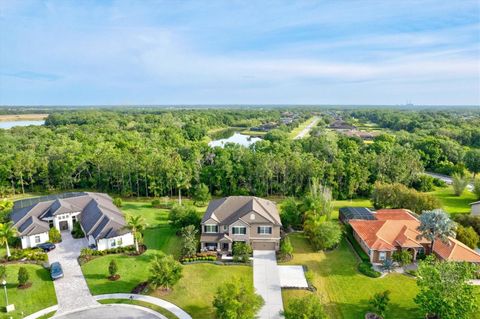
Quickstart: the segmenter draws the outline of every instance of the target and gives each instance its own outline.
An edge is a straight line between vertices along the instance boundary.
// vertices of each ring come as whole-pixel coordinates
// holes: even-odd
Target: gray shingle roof
[[[83,193],[70,193],[46,196],[38,198],[23,200],[15,202],[13,211],[11,217],[15,227],[18,229],[21,236],[32,235],[42,233],[49,230],[48,222],[44,219],[60,214],[65,213],[80,212],[79,221],[87,235],[91,235],[96,239],[109,238],[124,234],[129,232],[125,228],[126,225],[124,216],[113,203],[111,198],[106,194],[85,192]]]
[[[281,225],[280,217],[276,205],[272,202],[268,200],[251,196],[231,196],[212,201],[211,201],[202,219],[202,223],[210,219],[213,219],[222,224],[229,224],[250,212],[254,212],[276,225]]]

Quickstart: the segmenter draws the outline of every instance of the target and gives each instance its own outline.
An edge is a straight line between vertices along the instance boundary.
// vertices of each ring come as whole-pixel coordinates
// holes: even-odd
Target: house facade
[[[211,201],[202,219],[201,226],[201,233],[200,242],[202,251],[208,250],[223,253],[231,253],[235,242],[243,242],[248,244],[255,250],[273,250],[277,251],[279,248],[281,223],[278,211],[275,203],[261,198],[250,196],[231,196]]]
[[[83,192],[67,193],[15,201],[11,218],[18,231],[21,240],[22,248],[30,248],[49,241],[49,228],[57,228],[60,232],[72,230],[77,221],[89,240],[89,244],[100,250],[111,248],[133,245],[134,241],[132,233],[125,229],[125,219],[123,213],[114,205],[112,200],[107,194]]]
[[[420,232],[416,229],[421,225],[419,221],[410,211],[403,209],[384,209],[371,212],[373,218],[359,219],[349,219],[348,222],[352,227],[353,235],[355,239],[370,258],[371,263],[382,263],[387,259],[391,259],[394,252],[402,250],[410,251],[415,262],[419,254],[430,254],[430,242],[425,239],[419,239]],[[433,253],[442,260],[461,261],[465,261],[480,264],[480,255],[462,243],[453,238],[449,238],[449,244],[442,243],[441,241],[436,241],[433,247]]]

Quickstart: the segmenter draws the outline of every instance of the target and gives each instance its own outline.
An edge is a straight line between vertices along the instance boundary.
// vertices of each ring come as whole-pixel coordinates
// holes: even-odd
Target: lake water
[[[44,125],[46,121],[42,120],[21,120],[19,121],[0,121],[0,129],[9,129],[16,126],[25,126],[36,125],[34,126]]]
[[[209,142],[209,146],[214,147],[218,146],[223,148],[226,143],[233,143],[241,145],[247,147],[263,139],[257,137],[253,137],[235,132],[233,135],[227,138],[219,139]]]

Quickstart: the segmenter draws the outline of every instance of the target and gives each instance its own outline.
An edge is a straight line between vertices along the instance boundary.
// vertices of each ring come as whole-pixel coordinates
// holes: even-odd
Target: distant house
[[[113,203],[111,198],[107,194],[86,192],[78,192],[76,193],[67,193],[21,200],[15,202],[11,216],[14,226],[18,229],[21,240],[22,248],[34,247],[49,240],[48,232],[53,226],[60,231],[71,231],[74,224],[77,220],[88,239],[89,245],[94,245],[99,250],[132,245],[134,242],[132,233],[125,229],[126,222],[123,214]]]
[[[336,120],[328,126],[330,127],[328,128],[335,130],[356,130],[356,126],[349,124],[346,122],[342,120]]]
[[[480,201],[476,201],[478,202],[474,202],[470,204],[471,208],[471,214],[474,215],[480,216]]]
[[[415,261],[419,254],[429,253],[430,242],[425,239],[418,239],[419,232],[417,229],[420,224],[419,220],[410,211],[403,209],[383,209],[375,212],[371,212],[371,216],[364,212],[366,219],[347,219],[348,223],[351,225],[354,237],[370,258],[371,263],[381,263],[387,259],[391,259],[394,252],[400,250],[407,250],[411,252]],[[480,255],[462,243],[453,238],[449,238],[450,245],[446,245],[440,241],[435,241],[433,249],[433,253],[443,260],[462,261],[466,261],[480,264]]]
[[[251,196],[231,196],[211,201],[201,222],[201,250],[212,250],[227,253],[232,252],[232,248],[235,242],[244,242],[250,244],[254,250],[278,250],[280,241],[280,229],[282,225],[276,205],[272,201]]]

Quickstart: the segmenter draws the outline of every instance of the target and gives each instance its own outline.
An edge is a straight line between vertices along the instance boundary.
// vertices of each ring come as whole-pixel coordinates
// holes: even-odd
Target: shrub
[[[287,237],[285,237],[281,242],[280,248],[280,252],[282,256],[282,258],[291,258],[293,253],[293,247],[289,238]]]
[[[402,266],[404,266],[410,264],[413,260],[413,256],[411,252],[407,250],[398,250],[400,251],[395,251],[392,256],[393,260],[397,262]]]
[[[172,227],[178,230],[182,228],[190,225],[194,225],[195,227],[199,227],[201,220],[195,208],[191,206],[186,206],[188,207],[176,205],[169,211],[169,220],[171,221]]]
[[[30,248],[26,249],[16,249],[12,250],[11,255],[8,259],[10,261],[16,261],[26,259],[24,260],[37,261],[47,261],[48,257],[46,253],[36,248]]]
[[[180,263],[174,259],[172,255],[166,255],[161,251],[160,254],[156,255],[151,263],[150,275],[149,282],[154,289],[161,287],[167,290],[178,282],[182,277],[182,271],[183,269]]]
[[[117,197],[113,199],[113,204],[119,208],[123,206],[123,202],[121,198]]]
[[[26,285],[29,279],[29,274],[26,268],[24,267],[20,267],[18,271],[18,280],[19,286],[23,287],[24,286]]]
[[[311,319],[326,319],[328,318],[318,297],[314,295],[308,295],[308,296],[301,298],[294,299],[288,303],[286,308],[284,312],[285,319],[302,319],[306,318]]]
[[[300,210],[295,198],[288,198],[281,204],[281,212],[280,216],[284,228],[287,229],[291,227],[295,229],[301,229],[302,227],[303,214]]]
[[[471,226],[465,227],[461,225],[458,225],[456,231],[456,235],[457,233],[456,239],[473,249],[475,249],[480,243],[480,237]]]
[[[452,177],[452,185],[454,192],[455,196],[459,196],[463,193],[465,189],[468,184],[468,180],[463,175],[459,174],[453,174]]]
[[[58,243],[62,241],[61,235],[59,231],[55,227],[51,227],[49,231],[49,241],[53,243]]]
[[[405,208],[419,214],[423,211],[435,209],[441,207],[439,200],[435,197],[429,194],[421,193],[409,188],[402,184],[397,183],[391,184],[386,184],[378,182],[375,185],[372,195],[372,201],[376,209],[389,207],[392,208]]]
[[[369,257],[361,247],[356,240],[353,235],[353,230],[351,226],[350,225],[346,225],[346,237],[354,249],[357,254],[363,262],[370,262],[370,258]]]
[[[73,238],[83,238],[85,237],[85,233],[83,231],[79,222],[77,221],[75,221],[73,225],[73,228],[71,232]]]
[[[198,244],[197,235],[198,231],[193,224],[185,227],[181,228],[182,246],[182,255],[185,256],[192,256],[196,254]]]
[[[447,185],[445,181],[441,179],[437,178],[434,178],[433,181],[434,186],[443,188],[447,187]]]
[[[338,245],[341,240],[342,236],[342,228],[338,222],[330,221],[326,221],[315,225],[311,225],[308,221],[305,224],[305,230],[310,239],[310,242],[315,249],[318,250],[331,249]]]
[[[157,208],[161,206],[160,200],[158,199],[153,199],[151,203],[152,207],[156,207]]]
[[[112,259],[109,264],[108,270],[110,275],[110,277],[114,277],[116,274],[117,276],[118,268],[116,261],[113,259]]]
[[[252,252],[252,249],[249,244],[241,242],[235,242],[233,245],[233,255],[234,261],[241,261],[245,263],[249,262],[249,259]]]
[[[474,183],[473,183],[474,185],[473,192],[476,196],[478,200],[479,199],[480,201],[480,177],[479,179],[478,177],[474,179]]]
[[[385,311],[386,313],[388,306],[389,301],[390,303],[390,292],[391,291],[387,290],[383,292],[375,293],[374,295],[369,301],[369,303],[375,313],[382,316],[385,316]]]
[[[454,221],[466,227],[472,226],[476,233],[480,235],[480,216],[476,216],[467,214],[457,214],[453,216]]]
[[[252,285],[237,279],[231,281],[224,284],[219,287],[213,301],[213,305],[216,310],[216,314],[217,318],[242,319],[254,319],[264,302],[261,296],[255,293]]]
[[[434,188],[434,178],[428,175],[424,174],[418,176],[415,180],[413,180],[410,186],[416,190],[422,192],[429,192],[433,190]]]
[[[363,274],[369,277],[376,278],[380,277],[381,275],[381,273],[377,271],[374,270],[372,264],[369,262],[363,262],[358,265],[358,270]]]

